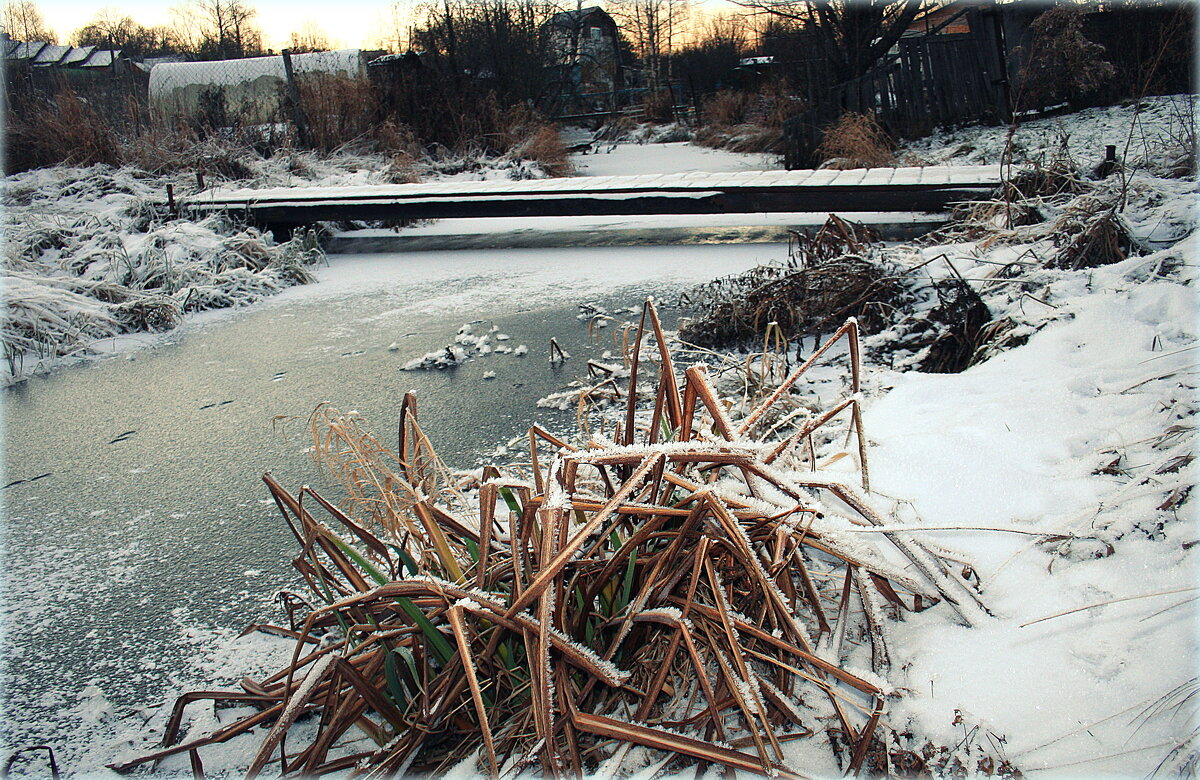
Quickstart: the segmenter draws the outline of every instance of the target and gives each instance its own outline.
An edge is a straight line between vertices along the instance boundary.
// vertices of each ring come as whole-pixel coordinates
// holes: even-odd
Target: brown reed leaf
[[[633,345],[629,397],[637,396],[637,373],[652,356],[658,370],[652,408],[630,404],[619,443],[600,438],[575,446],[534,427],[529,436],[533,484],[514,481],[493,469],[468,502],[417,424],[415,398],[404,399],[397,452],[393,454],[350,419],[321,406],[314,431],[321,463],[349,484],[345,504],[339,507],[306,488],[294,496],[267,474],[264,481],[302,548],[295,567],[314,590],[314,607],[295,631],[292,663],[262,681],[245,680],[243,692],[199,692],[178,700],[161,750],[115,768],[122,771],[178,753],[197,751],[271,722],[271,730],[249,762],[251,776],[278,755],[282,774],[317,775],[345,769],[368,778],[441,771],[477,755],[490,777],[537,764],[546,777],[574,776],[637,745],[666,753],[665,759],[799,778],[783,743],[828,731],[822,719],[835,718],[841,764],[853,772],[863,766],[883,712],[885,690],[842,665],[854,635],[866,634],[872,670],[884,675],[904,651],[886,642],[887,610],[921,609],[943,600],[968,624],[982,613],[982,604],[955,567],[918,542],[882,529],[867,542],[846,530],[855,525],[887,526],[866,493],[814,471],[791,448],[845,411],[857,412],[857,326],[852,320],[743,420],[732,421],[702,369],[693,366],[678,377],[654,305],[648,301]],[[844,339],[852,367],[851,395],[813,417],[771,427],[769,441],[751,438],[805,372]],[[204,738],[177,745],[185,706],[196,700],[253,704],[259,711]],[[908,559],[917,574],[909,574],[871,546],[877,539]],[[296,748],[296,720],[317,715],[316,732]],[[650,333],[658,347],[640,356]],[[851,419],[861,443],[861,417]]]

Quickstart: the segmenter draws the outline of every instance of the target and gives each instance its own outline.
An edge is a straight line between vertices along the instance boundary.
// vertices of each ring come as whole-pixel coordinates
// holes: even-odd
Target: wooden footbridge
[[[938,212],[951,203],[985,197],[1001,183],[999,165],[831,170],[755,171],[728,173],[698,172],[644,175],[579,177],[532,180],[454,181],[392,185],[221,190],[208,190],[180,201],[180,209],[199,217],[218,212],[237,214],[278,234],[323,221],[358,220],[402,220],[473,217],[525,217],[672,214],[904,212]]]

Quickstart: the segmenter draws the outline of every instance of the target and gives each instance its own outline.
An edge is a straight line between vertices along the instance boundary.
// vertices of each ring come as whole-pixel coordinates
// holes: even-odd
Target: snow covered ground
[[[1160,152],[1166,146],[1178,146],[1194,128],[1196,106],[1195,95],[1152,96],[1139,103],[1089,109],[1073,114],[1029,120],[1019,125],[1013,135],[1012,161],[1017,164],[1036,162],[1046,164],[1058,159],[1066,159],[1089,171],[1104,159],[1106,145],[1116,146],[1117,158],[1138,166],[1157,169],[1170,163]],[[926,137],[902,145],[899,155],[910,154],[928,164],[980,164],[1000,162],[1008,142],[1008,126],[991,126],[938,131]]]
[[[615,144],[599,143],[591,154],[572,154],[571,159],[578,175],[589,176],[674,173],[691,171],[728,172],[778,169],[782,167],[781,157],[770,154],[743,154],[702,147],[684,142],[638,144],[624,142]]]
[[[931,275],[961,274],[975,286],[995,318],[1010,317],[1013,334],[1028,339],[957,375],[919,374],[873,364],[866,374],[866,421],[873,489],[894,507],[896,524],[922,524],[921,538],[960,551],[993,615],[983,625],[964,629],[935,608],[892,625],[894,696],[884,724],[913,740],[896,746],[958,760],[966,774],[987,774],[985,760],[1007,760],[1028,777],[1140,777],[1195,772],[1197,715],[1197,547],[1200,537],[1194,498],[1197,341],[1195,177],[1163,179],[1140,174],[1102,186],[1097,212],[1124,190],[1128,200],[1123,219],[1142,251],[1110,266],[1061,270],[1048,266],[1062,249],[1054,237],[1020,227],[909,248],[908,263],[926,262]],[[783,260],[781,247],[754,249],[604,250],[604,262],[589,263],[587,253],[521,252],[487,262],[454,264],[453,253],[396,258],[344,257],[317,271],[319,285],[291,289],[269,304],[374,296],[412,284],[427,313],[446,313],[471,302],[485,308],[543,295],[563,303],[624,288],[642,290],[740,271],[756,260]],[[1151,99],[1140,113],[1124,106],[1029,123],[1016,136],[1029,159],[1049,159],[1063,136],[1077,163],[1098,162],[1106,143],[1148,160],[1152,174],[1169,167],[1165,147],[1180,131],[1182,99]],[[104,763],[149,748],[166,717],[165,708],[137,714],[116,710],[99,695],[69,691],[80,730],[45,738],[75,740],[66,753],[71,771],[97,774]],[[193,630],[194,662],[178,676],[181,684],[208,676],[226,684],[277,662],[280,643]],[[995,163],[1005,143],[1003,127],[948,131],[907,148],[931,162]],[[245,743],[204,753],[208,771],[245,765]],[[46,620],[46,612],[9,606],[8,619]],[[626,166],[653,146],[612,152]],[[823,776],[835,771],[827,760],[796,768]],[[605,155],[588,155],[589,174],[602,176]],[[1062,217],[1062,203],[1045,205],[1043,217]],[[196,728],[212,726],[212,711],[197,716]],[[164,767],[181,774],[189,771],[184,759]]]
[[[1195,703],[1154,705],[1179,686],[1196,691],[1196,544],[1200,536],[1194,505],[1173,502],[1195,482],[1194,453],[1196,306],[1194,267],[1159,275],[1154,268],[1163,258],[1150,255],[1094,270],[1062,274],[1026,298],[1022,306],[1047,310],[1051,319],[1025,344],[955,376],[888,372],[876,377],[887,392],[867,408],[873,487],[880,493],[910,502],[922,525],[1014,529],[1010,531],[929,531],[920,536],[968,554],[995,618],[984,626],[966,630],[928,614],[913,616],[897,627],[895,642],[908,659],[902,697],[889,717],[942,745],[971,740],[1029,774],[1144,777],[1165,760],[1167,777],[1185,765],[1167,758],[1198,724]],[[951,255],[968,278],[989,269],[961,250]],[[1196,244],[1176,248],[1175,263],[1196,257]]]

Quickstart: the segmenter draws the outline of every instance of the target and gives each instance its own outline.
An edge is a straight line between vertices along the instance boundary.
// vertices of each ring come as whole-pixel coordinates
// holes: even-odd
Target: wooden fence
[[[832,86],[808,113],[790,120],[785,130],[785,164],[789,169],[816,165],[815,155],[823,129],[847,111],[872,115],[894,139],[920,137],[940,125],[1006,120],[1008,116],[1009,102],[1006,56],[998,11],[988,8],[969,8],[962,11],[971,31],[951,34],[937,33],[901,38],[894,53],[864,76]]]

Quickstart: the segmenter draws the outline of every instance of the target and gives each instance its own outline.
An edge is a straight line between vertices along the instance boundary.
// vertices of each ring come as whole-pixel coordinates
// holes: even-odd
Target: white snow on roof
[[[47,44],[43,42],[23,42],[18,45],[11,56],[14,59],[33,59]]]
[[[62,59],[59,63],[63,67],[80,63],[87,59],[93,52],[95,47],[90,45],[88,46],[72,48]]]
[[[97,49],[82,65],[82,67],[108,67],[112,65],[114,57],[118,58],[122,55],[120,50],[113,51],[108,49]]]
[[[34,60],[34,64],[45,65],[51,65],[57,63],[70,51],[72,47],[63,45],[46,45],[38,54]]]

